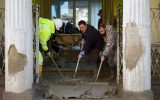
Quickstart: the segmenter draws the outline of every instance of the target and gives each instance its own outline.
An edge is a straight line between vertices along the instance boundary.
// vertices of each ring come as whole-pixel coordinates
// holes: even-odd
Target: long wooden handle
[[[75,79],[76,75],[77,72],[80,59],[79,57],[78,59],[75,71],[73,79],[74,77]]]
[[[64,78],[64,77],[59,68],[52,56],[50,56],[52,60],[52,61],[56,67],[62,78],[63,80]]]
[[[95,81],[96,82],[99,76],[99,75],[101,68],[103,61],[101,61],[100,64],[97,75]]]
[[[80,51],[81,49],[81,52],[84,46],[84,44],[82,44],[81,47]]]

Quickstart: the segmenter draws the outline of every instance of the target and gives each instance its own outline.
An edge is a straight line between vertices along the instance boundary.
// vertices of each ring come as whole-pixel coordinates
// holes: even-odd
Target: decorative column
[[[150,24],[150,16],[149,12],[150,12],[149,0],[123,0],[123,58],[123,88],[125,92],[124,97],[125,98],[131,98],[128,100],[152,100],[153,98],[151,91],[150,93],[151,87],[151,43]]]
[[[21,93],[30,89],[32,89],[33,77],[33,43],[32,20],[32,0],[5,0],[5,45],[5,91],[8,92],[17,93]]]

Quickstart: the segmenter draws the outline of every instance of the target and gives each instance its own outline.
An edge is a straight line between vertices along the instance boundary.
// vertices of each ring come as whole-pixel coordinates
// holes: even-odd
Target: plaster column
[[[150,9],[149,0],[124,0],[123,3],[123,88],[126,93],[125,92],[126,99],[128,95],[130,99],[128,100],[152,100],[151,86],[151,42],[150,23],[150,13],[149,15]]]
[[[27,90],[32,89],[33,77],[33,43],[32,20],[32,0],[5,0],[5,45],[5,90],[6,92],[21,93],[27,91]]]

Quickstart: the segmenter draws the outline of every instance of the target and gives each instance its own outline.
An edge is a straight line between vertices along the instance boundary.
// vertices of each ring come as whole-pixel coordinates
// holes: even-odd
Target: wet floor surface
[[[86,100],[88,99],[93,100],[107,100],[110,98],[119,98],[119,94],[120,90],[119,89],[113,81],[113,83],[105,82],[96,82],[96,83],[92,81],[90,77],[82,77],[78,76],[76,79],[70,78],[69,77],[64,80],[63,81],[60,77],[58,78],[54,78],[57,76],[54,76],[48,77],[48,75],[41,78],[40,82],[37,86],[36,91],[37,91],[37,95],[42,99],[46,98],[61,100],[75,100],[73,99]],[[114,99],[117,100],[119,99]]]
[[[109,81],[108,80],[110,76],[110,72],[109,67],[105,63],[102,67],[99,78],[97,83],[94,83],[93,78],[94,74],[93,73],[93,68],[90,67],[87,62],[86,59],[82,59],[80,62],[76,78],[76,82],[73,78],[74,72],[76,66],[77,60],[77,52],[70,52],[72,53],[67,53],[66,56],[62,57],[59,61],[59,58],[56,62],[64,76],[64,79],[62,79],[54,66],[54,65],[49,58],[46,59],[49,59],[45,61],[45,65],[43,71],[43,76],[40,81],[40,82],[36,87],[36,92],[39,99],[46,99],[46,98],[54,100],[120,100],[122,93],[122,81],[118,87],[115,80]],[[160,89],[159,84],[152,84],[152,89],[154,93],[154,100],[160,100]],[[155,82],[159,81],[156,78]],[[69,54],[70,56],[67,55]]]
[[[74,81],[72,75],[65,77],[65,83],[57,73],[57,75],[49,73],[48,74],[44,74],[44,75],[41,79],[39,84],[36,87],[36,92],[38,96],[39,100],[46,98],[53,100],[120,100],[121,95],[122,91],[122,85],[117,88],[117,86],[115,82],[104,82],[102,81],[103,79],[96,83],[95,84],[92,80],[92,75],[85,77],[87,76],[83,76],[83,77],[79,74],[76,79],[78,79]],[[154,100],[160,100],[160,83],[155,80],[153,81],[152,79],[152,89],[154,96]],[[70,81],[72,82],[67,82]]]
[[[43,76],[40,80],[40,82],[36,87],[36,92],[39,98],[44,99],[51,98],[54,100],[119,100],[120,92],[120,87],[118,87],[115,80],[109,81],[108,80],[110,77],[110,71],[107,67],[103,66],[102,67],[99,77],[97,81],[98,82],[94,82],[94,75],[93,68],[90,67],[89,64],[86,63],[85,60],[80,61],[80,62],[76,76],[75,80],[73,77],[75,71],[76,63],[77,63],[75,59],[70,61],[69,60],[57,61],[56,62],[58,65],[64,77],[64,78],[61,77],[56,68],[53,64],[52,62],[47,62],[43,69]]]

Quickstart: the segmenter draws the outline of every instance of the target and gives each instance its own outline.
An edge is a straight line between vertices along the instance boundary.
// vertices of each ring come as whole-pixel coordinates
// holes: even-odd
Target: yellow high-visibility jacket
[[[43,65],[43,57],[40,51],[39,50],[38,57],[39,65]]]
[[[48,50],[47,42],[50,38],[53,33],[55,33],[55,24],[53,20],[51,20],[40,17],[39,20],[39,37],[40,43],[42,47],[43,50],[46,51]]]
[[[39,20],[39,39],[40,45],[41,45],[43,50],[46,51],[48,50],[47,42],[50,38],[53,33],[55,33],[55,24],[53,20],[51,20],[40,17]],[[39,64],[42,64],[43,62],[43,57],[40,51],[39,54]]]

